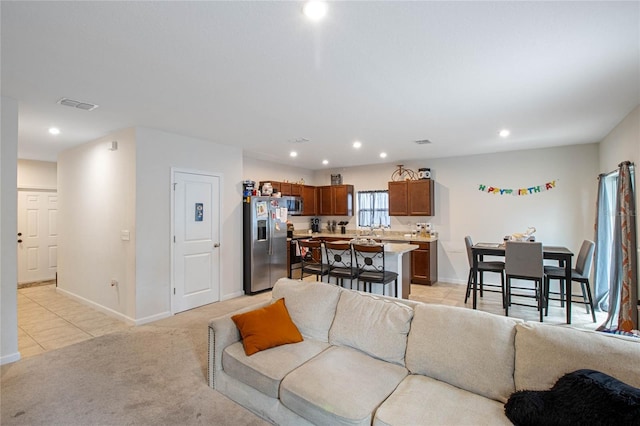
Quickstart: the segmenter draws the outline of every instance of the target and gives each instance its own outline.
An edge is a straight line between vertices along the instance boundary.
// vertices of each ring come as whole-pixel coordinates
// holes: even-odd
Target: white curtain
[[[386,227],[390,226],[390,218],[388,214],[388,191],[381,190],[377,191],[358,191],[358,225],[368,227]]]
[[[601,174],[599,177],[599,186],[597,202],[596,227],[596,243],[594,268],[594,305],[596,309],[605,312],[609,310],[609,284],[611,281],[611,267],[612,255],[613,233],[615,218],[616,192],[617,185],[618,171],[607,174]]]

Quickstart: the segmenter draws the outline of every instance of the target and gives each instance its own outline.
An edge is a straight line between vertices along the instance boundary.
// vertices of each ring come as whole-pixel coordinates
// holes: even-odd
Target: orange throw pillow
[[[232,316],[231,318],[238,328],[243,339],[243,344],[246,355],[249,356],[257,352],[273,347],[291,343],[295,343],[303,341],[302,336],[296,326],[292,321],[286,308],[283,297],[269,306],[245,313]]]

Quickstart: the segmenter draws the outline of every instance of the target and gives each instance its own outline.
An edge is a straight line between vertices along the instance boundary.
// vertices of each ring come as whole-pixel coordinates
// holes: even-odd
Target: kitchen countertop
[[[373,235],[359,235],[355,232],[348,232],[344,234],[339,233],[321,232],[309,234],[307,230],[302,231],[294,231],[293,238],[326,238],[324,237],[351,239],[359,237],[373,239],[391,243],[396,242],[404,243],[413,242],[433,242],[439,239],[436,237],[425,237],[415,236],[405,237],[403,232],[385,232],[384,235],[377,236]]]

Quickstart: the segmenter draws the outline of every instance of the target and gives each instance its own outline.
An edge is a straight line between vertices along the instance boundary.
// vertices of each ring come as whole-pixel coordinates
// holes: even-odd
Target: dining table
[[[571,282],[572,272],[571,268],[572,262],[573,252],[566,247],[558,246],[549,246],[543,245],[543,259],[558,260],[558,266],[565,268],[565,278],[564,282],[565,290],[566,323],[571,324]],[[490,256],[505,257],[505,243],[486,243],[480,242],[472,245],[473,269],[473,294],[472,299],[473,309],[477,309],[477,302],[478,262],[484,261],[484,256]]]

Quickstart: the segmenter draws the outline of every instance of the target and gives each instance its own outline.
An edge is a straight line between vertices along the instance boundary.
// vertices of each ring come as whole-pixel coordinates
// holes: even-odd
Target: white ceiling
[[[19,100],[19,158],[55,161],[57,152],[125,127],[146,126],[244,148],[246,155],[311,169],[349,166],[594,142],[598,142],[640,102],[640,2],[331,2],[326,20],[312,24],[301,13],[301,2],[1,2],[1,75],[2,95]],[[100,105],[91,113],[55,104],[62,96]],[[63,132],[55,138],[46,132],[54,124]],[[512,131],[506,140],[496,134],[504,126]],[[355,139],[364,145],[358,152],[350,146]],[[431,145],[416,145],[414,140],[431,139]],[[297,159],[288,158],[292,148],[299,152]],[[384,161],[377,156],[382,150],[389,154]],[[328,167],[319,163],[324,157],[330,161]]]

